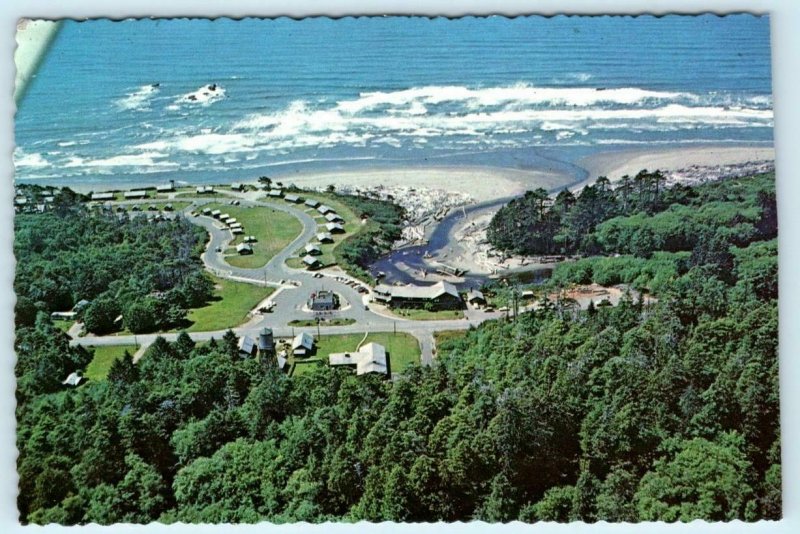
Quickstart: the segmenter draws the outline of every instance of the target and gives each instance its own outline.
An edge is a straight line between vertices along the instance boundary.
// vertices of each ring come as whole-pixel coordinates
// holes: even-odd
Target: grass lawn
[[[435,320],[458,319],[464,318],[464,310],[449,310],[429,311],[421,309],[405,309],[395,308],[390,311],[397,316],[414,320]]]
[[[254,254],[243,256],[235,255],[235,251],[232,247],[234,255],[226,257],[226,262],[233,266],[243,268],[257,268],[263,266],[276,254],[282,250],[302,232],[302,224],[299,219],[290,214],[270,208],[258,207],[233,206],[226,204],[210,204],[203,207],[213,210],[219,209],[222,213],[226,213],[235,218],[242,224],[245,234],[236,236],[231,244],[233,248],[242,242],[245,236],[256,236],[257,242],[252,244]]]
[[[333,319],[320,321],[320,327],[333,326],[340,326],[354,324],[357,320],[350,318],[337,318]],[[317,323],[315,319],[309,319],[305,320],[293,320],[288,323],[289,326],[306,327],[316,327]]]
[[[441,330],[443,331],[438,331],[433,334],[437,346],[441,343],[448,342],[446,341],[460,339],[466,337],[468,332],[465,330]]]
[[[334,209],[345,221],[345,233],[332,235],[334,242],[320,245],[321,255],[316,256],[323,266],[329,266],[335,264],[334,250],[344,240],[364,227],[352,209],[332,195],[325,193],[312,193],[307,195],[304,194],[304,198],[311,198]],[[306,206],[297,206],[307,211],[318,223],[318,232],[327,232],[324,226],[328,221],[317,210]],[[304,267],[302,259],[305,255],[305,251],[303,247],[296,251],[296,257],[289,258],[286,263],[290,267],[300,269]],[[316,244],[316,239],[311,241]]]
[[[248,314],[256,305],[276,290],[271,287],[263,287],[252,284],[222,279],[209,275],[216,286],[214,293],[214,299],[204,307],[190,310],[188,314],[188,320],[193,323],[186,330],[190,332],[220,330],[237,326],[245,322]]]
[[[387,350],[391,373],[398,373],[410,365],[420,365],[420,350],[418,340],[408,333],[394,333],[382,332],[369,334],[363,343],[375,342],[384,346]],[[363,334],[350,334],[328,335],[323,334],[317,341],[317,349],[315,355],[309,358],[298,358],[296,362],[304,362],[319,361],[320,366],[327,364],[329,354],[343,352],[354,352],[363,338]],[[309,372],[314,368],[308,369],[309,364],[301,363],[299,366],[295,365],[294,375],[300,368],[304,372]],[[296,363],[292,356],[289,363]]]
[[[132,356],[138,348],[134,345],[114,345],[110,346],[100,346],[94,347],[94,359],[86,366],[85,375],[89,380],[103,380],[106,378],[111,366],[115,360],[123,356],[126,349]]]

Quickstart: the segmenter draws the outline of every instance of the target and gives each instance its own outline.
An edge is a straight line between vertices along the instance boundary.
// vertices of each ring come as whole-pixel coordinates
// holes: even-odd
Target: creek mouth
[[[437,258],[454,253],[465,253],[469,252],[458,241],[454,235],[457,226],[467,218],[480,216],[486,212],[496,210],[516,197],[512,196],[493,200],[454,210],[440,221],[431,233],[427,243],[397,249],[378,259],[368,268],[372,276],[387,284],[431,284],[441,279],[450,281],[460,288],[478,288],[498,278],[507,278],[518,283],[540,283],[549,278],[553,266],[533,264],[520,268],[505,270],[497,274],[492,274],[469,272],[460,277],[443,276],[436,273],[436,268],[439,263]],[[448,265],[458,268],[464,267],[454,262],[443,261]]]

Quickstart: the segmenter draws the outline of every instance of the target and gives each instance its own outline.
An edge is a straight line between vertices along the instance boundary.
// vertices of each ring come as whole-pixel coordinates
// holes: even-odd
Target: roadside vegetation
[[[464,319],[464,310],[428,310],[420,308],[406,308],[396,307],[389,309],[390,313],[404,319],[413,320],[436,320],[459,319]]]
[[[316,327],[318,323],[320,327],[333,326],[342,326],[356,323],[355,319],[349,318],[334,318],[332,319],[324,319],[318,322],[314,319],[306,319],[302,320],[298,319],[290,321],[288,324],[289,326],[304,327]]]

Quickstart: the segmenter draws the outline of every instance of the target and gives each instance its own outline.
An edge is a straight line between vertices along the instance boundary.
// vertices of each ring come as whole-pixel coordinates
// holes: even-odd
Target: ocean
[[[65,22],[20,104],[16,118],[16,181],[94,187],[97,191],[109,184],[151,185],[170,179],[191,183],[218,182],[294,173],[369,167],[481,165],[533,169],[549,166],[579,175],[578,158],[602,150],[683,144],[773,143],[769,18],[744,14],[731,16],[462,18],[457,20],[400,17],[327,19],[153,20]]]

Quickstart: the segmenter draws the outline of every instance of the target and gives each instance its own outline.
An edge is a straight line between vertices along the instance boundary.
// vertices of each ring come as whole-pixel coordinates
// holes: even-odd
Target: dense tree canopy
[[[107,333],[115,328],[114,320],[121,314],[124,319],[124,326],[134,332],[152,331],[156,328],[179,325],[185,317],[185,310],[203,303],[211,296],[212,284],[203,274],[198,254],[206,240],[205,231],[179,217],[172,220],[148,221],[144,216],[134,217],[104,209],[89,210],[75,198],[71,203],[63,199],[55,210],[44,213],[24,213],[16,215],[14,252],[18,263],[14,286],[18,299],[16,321],[19,326],[31,326],[35,317],[34,309],[48,312],[70,310],[80,299],[91,302],[82,312],[86,330],[100,334]]]
[[[770,239],[777,235],[777,222],[775,206],[774,174],[709,183],[693,188],[682,186],[664,188],[661,173],[642,171],[634,179],[624,178],[613,187],[604,177],[585,187],[576,195],[565,189],[552,200],[543,189],[529,192],[500,209],[491,221],[487,231],[489,241],[500,249],[523,254],[629,254],[647,259],[656,251],[690,251],[699,245],[711,242],[732,244],[740,246],[755,240]]]
[[[573,262],[559,283],[602,276],[657,282],[657,299],[648,304],[626,298],[617,306],[583,312],[557,305],[519,315],[515,320],[497,320],[439,342],[435,365],[407,370],[403,380],[387,381],[324,366],[291,378],[278,371],[272,359],[241,359],[236,356],[234,335],[197,347],[185,336],[171,344],[159,338],[136,365],[126,356],[113,365],[107,380],[67,389],[49,377],[86,364],[88,352],[70,346],[45,314],[17,330],[19,508],[23,522],[98,523],[163,521],[219,522],[363,520],[610,521],[779,518],[781,511],[777,336],[777,272],[775,240],[754,220],[755,231],[742,240],[696,244],[681,252],[656,250],[648,257],[593,258],[579,270]],[[640,194],[634,188],[627,201],[649,203],[669,192]],[[737,187],[732,180],[716,191],[736,196]],[[711,187],[681,193],[701,199]],[[620,274],[602,261],[624,261]]]

